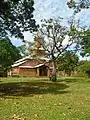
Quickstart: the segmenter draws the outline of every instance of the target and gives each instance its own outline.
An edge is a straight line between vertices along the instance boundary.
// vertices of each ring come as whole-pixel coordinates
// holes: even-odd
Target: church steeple
[[[33,56],[40,57],[45,57],[47,55],[45,55],[44,42],[42,38],[40,36],[38,32],[34,39],[34,45],[33,52]]]

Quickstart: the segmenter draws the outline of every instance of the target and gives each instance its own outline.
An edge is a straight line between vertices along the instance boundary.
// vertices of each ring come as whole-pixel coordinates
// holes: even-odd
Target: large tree
[[[0,0],[0,37],[3,38],[8,37],[7,33],[8,35],[8,33],[15,36],[16,37],[20,37],[18,38],[24,39],[23,33],[24,31],[28,31],[32,32],[36,30],[35,20],[33,18],[33,14],[32,14],[34,10],[33,5],[34,5],[34,1],[32,0]]]
[[[58,20],[51,19],[47,20],[45,19],[43,20],[42,21],[41,28],[39,29],[42,39],[44,39],[45,45],[45,49],[46,53],[50,58],[52,62],[53,67],[52,76],[52,81],[56,81],[56,61],[59,56],[67,49],[75,43],[78,43],[78,39],[79,40],[77,35],[77,31],[75,30],[73,29],[75,29],[72,25],[69,27],[68,28],[62,25],[61,26],[60,20],[62,19]]]
[[[9,41],[11,40],[7,40],[3,39],[1,40],[0,41],[0,74],[2,72],[6,72],[14,62],[15,61],[21,58],[21,56],[18,49]]]
[[[84,56],[82,57],[86,56],[90,56],[90,25],[89,27],[87,26],[82,27],[82,25],[80,29],[81,29],[79,32],[79,36],[81,39],[79,48],[80,46],[81,50],[81,54],[80,52],[81,56]],[[90,7],[90,0],[67,0],[67,3],[68,7],[74,10],[74,15],[73,13],[74,16],[79,13],[82,9],[89,9]]]

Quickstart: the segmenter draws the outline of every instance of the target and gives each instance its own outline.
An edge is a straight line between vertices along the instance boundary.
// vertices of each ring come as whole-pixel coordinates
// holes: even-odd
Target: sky
[[[34,4],[35,2],[34,7],[35,9],[33,15],[34,13],[34,17],[35,19],[37,24],[40,24],[41,19],[47,18],[45,19],[54,18],[62,17],[67,20],[67,19],[71,18],[69,17],[72,16],[73,12],[73,10],[68,8],[67,3],[66,5],[67,1],[68,0],[34,0]],[[81,22],[80,21],[81,25],[88,25],[89,27],[90,23],[90,9],[87,10],[83,10],[79,13],[76,15],[76,19],[78,20],[79,18]],[[11,39],[13,44],[16,46],[20,46],[22,43],[22,41],[14,38],[14,37]],[[29,41],[33,40],[33,38],[32,34],[28,33],[30,32],[25,32],[24,35],[25,40],[31,40]],[[65,21],[64,22],[65,24]]]
[[[52,18],[64,17],[68,17],[72,15],[72,10],[69,9],[66,4],[66,0],[60,0],[62,1],[58,0],[34,0],[34,4],[35,2],[34,7],[35,9],[33,15],[34,13],[34,17],[35,19],[37,24],[40,24],[41,19],[47,18],[46,19],[50,18],[54,17]],[[33,38],[32,34],[28,33],[30,32],[25,32],[24,35],[25,40],[33,40]],[[12,41],[12,43],[17,46],[21,45],[22,43],[22,41],[14,38],[13,36]]]
[[[67,17],[66,18],[71,16],[72,14],[72,10],[70,10],[66,4],[67,0],[34,0],[34,4],[35,2],[34,7],[35,9],[33,15],[34,13],[34,17],[35,19],[37,24],[40,24],[41,19],[47,18],[46,19],[54,17],[53,18],[63,17]],[[16,46],[18,46],[22,44],[22,41],[14,38],[14,37],[11,39],[13,44]],[[25,40],[33,40],[33,38],[32,34],[28,33],[30,32],[25,32],[24,35]]]

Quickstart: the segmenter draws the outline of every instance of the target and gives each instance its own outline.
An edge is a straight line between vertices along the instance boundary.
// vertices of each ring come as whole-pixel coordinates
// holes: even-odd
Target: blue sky
[[[62,17],[66,19],[70,17],[71,15],[72,17],[73,11],[73,10],[68,8],[67,3],[66,5],[67,1],[68,0],[34,0],[35,2],[34,6],[35,10],[33,14],[34,14],[34,17],[35,19],[38,24],[40,23],[41,19],[46,18],[46,19],[54,17],[52,18],[55,18]],[[81,25],[88,25],[89,27],[90,23],[90,9],[86,10],[82,10],[78,15],[77,13],[76,19],[80,19],[81,21]],[[25,40],[31,40],[29,41],[33,40],[32,34],[28,33],[30,32],[25,32],[24,34]],[[12,43],[17,46],[21,45],[22,43],[22,41],[20,40],[18,40],[13,37],[12,39]]]
[[[40,23],[40,20],[44,18],[48,19],[49,18],[53,18],[51,17],[55,18],[62,17],[66,19],[70,17],[72,15],[73,11],[74,10],[69,9],[66,3],[67,3],[67,0],[34,0],[35,2],[34,7],[35,9],[34,13],[34,17],[37,23]],[[82,10],[78,15],[77,13],[76,19],[80,19],[81,20],[81,24],[84,25],[90,25],[90,9],[86,10]],[[28,33],[30,32],[25,32],[24,34],[25,40],[33,40],[32,34]],[[20,40],[18,40],[13,37],[12,39],[12,43],[17,46],[18,46],[22,44],[22,41]]]
[[[72,10],[69,9],[66,4],[66,0],[60,0],[62,1],[58,0],[34,0],[35,2],[34,6],[35,10],[33,14],[34,14],[34,17],[38,25],[39,24],[40,24],[41,19],[46,18],[46,19],[54,17],[52,18],[56,18],[60,16],[61,17],[66,17],[66,18],[72,15]],[[25,32],[24,34],[25,40],[32,40],[33,39],[32,34],[28,33],[30,32]],[[18,40],[13,37],[12,39],[12,43],[17,46],[21,45],[22,43],[22,41],[20,40]]]
[[[66,18],[71,16],[72,14],[72,10],[69,9],[66,4],[67,0],[34,0],[35,4],[34,5],[35,10],[33,14],[34,14],[34,18],[35,18],[37,24],[40,24],[41,19],[46,18],[46,19],[50,18],[54,17],[52,18],[62,17],[66,17]],[[24,34],[25,40],[33,40],[32,34],[28,33],[30,32],[25,32]],[[17,46],[21,45],[22,43],[22,41],[20,40],[18,40],[13,37],[12,39],[12,43]]]

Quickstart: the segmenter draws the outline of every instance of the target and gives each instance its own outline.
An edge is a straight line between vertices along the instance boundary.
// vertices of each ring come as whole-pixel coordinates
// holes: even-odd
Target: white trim
[[[32,66],[19,66],[19,68],[35,68]]]
[[[16,63],[11,66],[12,67],[16,67],[26,62],[27,61],[21,61],[23,62]]]
[[[43,66],[45,64],[38,64],[40,65],[32,66],[19,66],[19,68],[37,68]]]
[[[23,58],[16,61],[14,62],[17,63],[21,62],[27,59],[33,59],[29,56],[27,56]]]
[[[45,50],[42,46],[41,48],[38,49],[44,51]]]
[[[49,61],[51,60],[48,58],[42,57],[39,59]]]
[[[23,58],[16,61],[15,60],[15,64],[26,60],[29,59],[35,59],[33,58],[29,55],[30,56],[27,56]],[[41,57],[38,59],[49,61],[50,59],[45,57]]]
[[[45,64],[38,64],[40,65],[36,65],[35,68],[43,66]]]
[[[23,58],[16,61],[12,66],[12,67],[16,67],[26,62],[28,58],[29,59],[32,59],[30,60],[35,59],[29,56],[27,56]],[[48,62],[51,60],[49,58],[43,57],[38,58],[41,60],[46,60],[44,61]],[[33,67],[39,67],[43,65],[44,64],[41,64],[39,65]],[[32,67],[31,65],[30,69]],[[36,60],[37,60],[37,59],[36,58]]]

